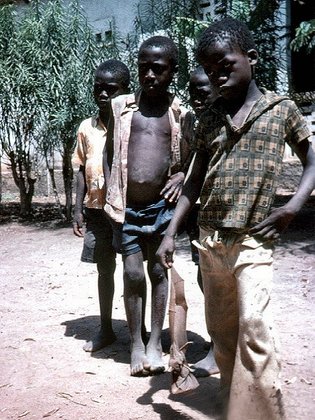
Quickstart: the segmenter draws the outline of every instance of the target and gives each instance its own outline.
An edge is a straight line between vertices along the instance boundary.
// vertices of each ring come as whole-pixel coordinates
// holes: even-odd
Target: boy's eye
[[[97,94],[101,94],[104,90],[108,96],[112,96],[118,89],[118,87],[117,86],[99,85],[95,85],[94,88],[94,92]]]
[[[157,64],[150,66],[139,66],[139,73],[144,74],[148,73],[151,70],[154,74],[159,75],[160,75],[165,71],[165,67]]]

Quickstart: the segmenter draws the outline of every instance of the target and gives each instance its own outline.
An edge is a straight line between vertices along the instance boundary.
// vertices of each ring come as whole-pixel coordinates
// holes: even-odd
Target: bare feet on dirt
[[[208,353],[205,358],[190,366],[191,369],[195,377],[205,377],[213,375],[219,373],[219,371],[218,367],[214,358],[213,349],[213,345],[214,344],[210,343],[210,348]]]
[[[148,359],[147,359],[144,345],[142,346],[131,346],[131,353],[130,374],[132,376],[147,376],[151,373],[149,371],[150,369],[150,365]]]
[[[159,374],[164,372],[165,370],[165,366],[162,357],[162,346],[160,345],[156,346],[148,344],[147,348],[146,349],[146,355],[150,366],[149,370],[151,374]]]
[[[114,332],[109,333],[105,333],[101,330],[94,338],[83,345],[83,350],[87,352],[95,352],[115,342],[117,338]]]

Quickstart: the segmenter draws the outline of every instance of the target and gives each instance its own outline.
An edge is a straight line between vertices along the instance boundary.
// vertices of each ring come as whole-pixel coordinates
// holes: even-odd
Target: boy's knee
[[[158,282],[164,281],[166,277],[166,274],[164,268],[158,263],[154,264],[153,265],[149,270],[148,270],[151,281]]]
[[[145,280],[145,276],[143,270],[139,267],[125,267],[124,272],[124,281],[126,285],[127,283],[129,287],[136,288],[142,286]]]
[[[97,263],[97,269],[100,275],[105,276],[110,275],[110,276],[114,274],[116,267],[116,262],[115,258],[107,258],[109,259],[105,259],[100,262]]]

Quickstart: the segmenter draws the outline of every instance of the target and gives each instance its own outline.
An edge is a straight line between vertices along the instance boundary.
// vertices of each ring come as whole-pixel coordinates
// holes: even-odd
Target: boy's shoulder
[[[97,120],[98,120],[97,116],[91,116],[91,117],[84,119],[80,124],[78,130],[78,132],[84,132],[92,127],[96,127],[97,125]]]
[[[136,98],[136,94],[134,93],[130,93],[126,94],[123,94],[111,99],[111,107],[114,114],[114,116],[119,116],[124,109],[127,108],[133,109],[138,106],[137,105]]]

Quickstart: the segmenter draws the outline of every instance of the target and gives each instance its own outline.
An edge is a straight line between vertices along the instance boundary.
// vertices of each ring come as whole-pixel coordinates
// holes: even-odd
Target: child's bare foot
[[[198,362],[191,366],[190,366],[192,370],[195,377],[206,377],[214,374],[219,373],[219,369],[215,361],[213,351],[213,347],[212,345],[206,357]]]
[[[154,346],[147,346],[146,351],[147,358],[150,366],[149,370],[151,374],[156,374],[163,373],[165,370],[165,365],[162,358],[162,350],[161,346],[156,347]]]
[[[130,375],[133,376],[148,376],[149,374],[150,366],[147,357],[146,358],[145,348],[144,346],[138,347],[135,346],[131,348],[131,354]]]
[[[105,334],[101,330],[93,339],[84,344],[83,349],[87,352],[94,352],[99,350],[106,346],[110,345],[111,344],[116,340],[116,336],[113,332]]]

